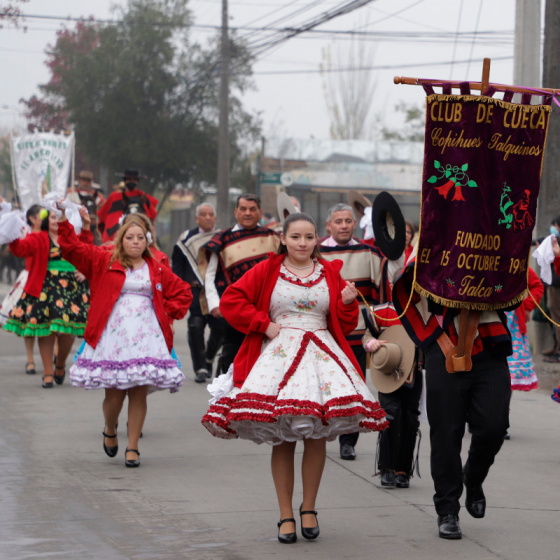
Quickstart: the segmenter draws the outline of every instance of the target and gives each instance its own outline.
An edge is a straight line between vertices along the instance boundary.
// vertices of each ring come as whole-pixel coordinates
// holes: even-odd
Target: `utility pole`
[[[551,220],[560,214],[560,167],[558,163],[560,159],[560,120],[557,109],[553,109],[550,117],[541,180],[541,184],[537,212],[537,235],[540,237],[548,234]],[[560,88],[560,60],[558,56],[560,49],[560,12],[557,0],[546,0],[545,13],[545,31],[543,57],[543,87],[552,88]]]
[[[217,204],[217,217],[218,227],[225,228],[229,225],[230,220],[229,211],[229,195],[230,169],[229,146],[229,85],[230,55],[228,29],[228,0],[222,0],[222,21],[221,44],[220,67],[219,132],[218,141],[218,162],[217,185],[218,189]]]
[[[560,160],[560,119],[554,107],[549,117],[549,123],[541,177],[541,183],[537,206],[536,236],[541,237],[549,234],[549,229],[552,219],[560,214],[560,168],[558,164]],[[557,57],[560,47],[560,12],[557,0],[545,0],[545,19],[543,59],[543,75],[542,86],[549,88],[560,88],[560,62]],[[532,340],[534,351],[537,354],[553,345],[549,324],[532,322],[528,324],[533,326],[533,332],[529,335]]]
[[[514,45],[514,72],[513,85],[537,88],[541,85],[540,58],[541,34],[540,18],[541,14],[541,0],[516,0],[515,40]],[[516,93],[515,102],[521,102],[521,95]]]

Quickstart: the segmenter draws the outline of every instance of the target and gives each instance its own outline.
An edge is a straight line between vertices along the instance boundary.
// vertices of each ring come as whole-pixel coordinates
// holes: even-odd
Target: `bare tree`
[[[21,5],[30,1],[28,0],[12,0],[8,2],[0,2],[0,29],[4,26],[4,22],[8,22],[14,24],[16,28],[20,28],[21,24],[24,20]],[[24,26],[23,28],[24,32],[26,29]]]
[[[333,139],[353,139],[362,140],[371,138],[370,111],[376,86],[373,70],[371,68],[375,54],[375,48],[374,43],[368,43],[354,37],[343,47],[336,45],[336,50],[330,46],[323,50],[322,61],[320,68],[323,81],[323,88],[328,111],[331,121],[330,134]]]

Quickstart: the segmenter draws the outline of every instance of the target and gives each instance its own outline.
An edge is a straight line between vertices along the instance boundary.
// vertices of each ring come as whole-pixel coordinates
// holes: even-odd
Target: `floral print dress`
[[[154,309],[152,285],[147,262],[143,267],[133,271],[127,270],[124,285],[95,349],[87,343],[69,372],[72,385],[89,389],[115,388],[124,390],[143,385],[150,385],[150,391],[169,389],[174,392],[182,385],[185,378],[176,361],[171,357]]]
[[[89,306],[88,284],[78,282],[75,276],[76,268],[70,263],[62,258],[60,248],[51,241],[47,271],[41,292],[38,298],[24,292],[11,311],[4,329],[23,337],[44,337],[55,333],[73,335],[82,337],[86,326]]]
[[[227,439],[238,437],[260,443],[280,444],[284,441],[326,438],[330,441],[345,433],[377,431],[387,428],[385,414],[350,361],[327,329],[330,297],[323,266],[317,262],[313,273],[305,278],[296,277],[282,265],[280,275],[271,297],[270,318],[282,327],[277,337],[264,343],[261,354],[241,388],[235,388],[209,408],[202,422],[213,435]]]

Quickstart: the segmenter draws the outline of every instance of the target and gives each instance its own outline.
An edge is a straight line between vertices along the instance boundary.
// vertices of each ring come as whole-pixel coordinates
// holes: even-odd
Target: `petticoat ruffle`
[[[147,357],[120,361],[94,361],[84,358],[78,358],[70,370],[70,379],[73,386],[89,389],[109,389],[113,388],[124,390],[139,386],[149,385],[149,393],[160,390],[168,389],[172,392],[176,392],[183,384],[185,377],[181,370],[177,367],[177,362],[172,359],[159,359]]]
[[[211,406],[201,422],[213,435],[225,439],[248,439],[256,443],[270,443],[276,445],[286,441],[298,441],[309,438],[316,439],[325,438],[330,442],[343,434],[361,432],[381,431],[388,427],[384,411],[377,402],[369,401],[356,394],[329,400],[322,405],[316,402],[291,399],[279,399],[275,396],[252,393],[243,393],[237,388]]]

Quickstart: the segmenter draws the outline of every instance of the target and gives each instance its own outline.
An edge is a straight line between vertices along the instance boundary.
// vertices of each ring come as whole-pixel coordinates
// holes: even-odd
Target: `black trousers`
[[[222,343],[226,324],[224,318],[216,318],[209,314],[204,315],[194,312],[194,314],[192,308],[187,322],[188,330],[188,342],[192,359],[194,372],[204,369],[208,369],[209,365],[214,359]],[[210,334],[207,343],[205,340],[205,328],[208,324],[210,330]]]
[[[366,365],[367,353],[361,343],[360,345],[352,346],[351,347],[361,369],[362,375],[363,373],[365,377],[366,369]],[[359,431],[354,433],[346,434],[339,436],[339,442],[340,446],[347,445],[355,446],[358,440],[359,436]]]
[[[233,363],[234,359],[242,344],[245,338],[245,334],[238,331],[226,323],[224,334],[222,353],[218,374],[223,373],[227,373],[229,366]]]
[[[431,458],[431,472],[435,488],[434,503],[438,515],[458,515],[460,508],[459,500],[463,491],[461,451],[466,422],[470,425],[472,436],[465,470],[471,485],[478,485],[483,483],[503,443],[509,424],[509,405],[511,394],[511,383],[506,357],[486,356],[475,362],[471,371],[449,374],[445,368],[445,359],[438,345],[434,343],[426,354],[427,409],[430,426]]]
[[[380,405],[385,410],[390,427],[379,434],[379,458],[378,469],[382,472],[387,470],[406,473],[409,478],[412,474],[414,452],[417,435],[420,424],[419,417],[420,413],[419,406],[423,383],[422,371],[416,371],[413,387],[402,386],[392,393],[378,393]]]

